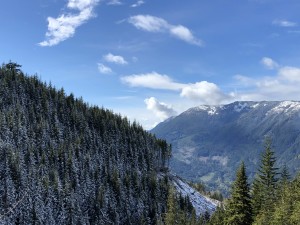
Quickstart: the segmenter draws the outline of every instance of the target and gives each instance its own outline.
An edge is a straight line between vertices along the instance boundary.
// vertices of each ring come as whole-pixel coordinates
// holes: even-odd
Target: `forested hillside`
[[[157,139],[151,134],[143,130],[141,126],[107,110],[89,105],[71,95],[66,95],[63,89],[58,90],[49,84],[42,83],[36,76],[25,76],[18,65],[11,62],[0,67],[0,199],[0,224],[139,224],[155,224],[166,210],[166,203],[168,192],[168,178],[162,173],[158,176],[159,171],[165,171],[170,151],[170,147],[165,141]]]
[[[234,179],[234,171],[242,160],[247,164],[249,179],[253,180],[258,163],[258,159],[263,149],[263,144],[265,137],[271,137],[277,161],[278,166],[282,166],[286,164],[290,172],[294,177],[300,169],[300,101],[270,101],[254,102],[250,101],[248,102],[236,102],[225,105],[212,106],[204,105],[192,108],[175,117],[169,119],[161,123],[151,131],[159,137],[165,139],[172,144],[172,158],[170,162],[170,170],[183,178],[197,182],[203,182],[213,190],[221,189],[223,193],[228,193],[230,189],[231,184]]]

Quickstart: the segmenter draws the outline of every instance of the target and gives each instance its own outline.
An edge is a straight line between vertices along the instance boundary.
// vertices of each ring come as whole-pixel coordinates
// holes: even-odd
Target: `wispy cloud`
[[[297,23],[295,22],[290,21],[286,20],[274,20],[273,23],[275,25],[283,27],[296,27],[297,25]]]
[[[134,8],[137,7],[138,7],[144,4],[146,2],[142,0],[140,0],[135,3],[130,6]]]
[[[122,81],[130,86],[135,87],[142,87],[146,88],[166,90],[175,91],[179,92],[181,97],[200,102],[200,103],[213,104],[218,104],[224,101],[229,101],[232,97],[232,95],[223,93],[217,85],[206,81],[202,81],[194,83],[187,83],[189,84],[174,82],[170,77],[166,75],[162,75],[155,72],[151,72],[153,73],[134,75],[126,76],[121,78]]]
[[[105,64],[99,63],[98,64],[98,69],[100,73],[105,74],[111,74],[113,72],[111,68],[104,65]]]
[[[275,69],[279,67],[279,64],[275,61],[272,59],[268,57],[263,57],[261,60],[261,64],[268,69],[273,70],[271,69]]]
[[[94,16],[93,9],[98,4],[99,0],[69,0],[67,6],[68,10],[78,10],[79,12],[78,14],[74,14],[69,12],[65,14],[61,14],[58,18],[49,17],[47,18],[48,22],[48,30],[46,33],[46,37],[44,41],[37,44],[43,46],[52,46],[56,45],[65,40],[73,36],[77,28],[84,23]]]
[[[162,121],[172,116],[178,115],[177,114],[177,113],[172,107],[172,106],[162,102],[159,102],[156,98],[152,97],[145,99],[144,101],[146,105],[148,110],[152,111],[160,120],[161,121]]]
[[[186,42],[195,45],[199,46],[203,46],[203,41],[195,37],[191,31],[186,27],[181,25],[174,25],[170,24],[165,20],[161,18],[153,16],[147,15],[137,15],[129,18],[128,21],[130,23],[136,27],[138,29],[150,32],[166,32],[173,36]]]
[[[168,30],[170,26],[165,20],[161,18],[148,15],[135,15],[137,16],[133,16],[128,19],[128,22],[135,26],[138,30],[139,29],[150,32],[164,32]]]
[[[110,5],[122,5],[122,2],[119,0],[109,0],[107,4]]]
[[[108,62],[113,63],[124,65],[129,63],[123,58],[124,57],[118,55],[114,55],[110,53],[106,54],[108,55],[103,56],[103,59]]]
[[[300,72],[300,68],[294,67],[285,66],[280,69],[278,73],[280,79],[290,82],[299,82],[298,84],[300,84]],[[300,94],[300,91],[299,92]]]

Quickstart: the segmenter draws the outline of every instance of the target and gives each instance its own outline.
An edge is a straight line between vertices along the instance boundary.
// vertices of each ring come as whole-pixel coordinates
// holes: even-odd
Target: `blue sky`
[[[34,0],[27,1],[15,0],[5,0],[1,2],[0,15],[0,62],[14,61],[22,65],[23,71],[31,75],[36,73],[43,81],[50,82],[58,88],[63,87],[67,93],[73,93],[91,104],[110,109],[140,123],[147,129],[162,121],[191,107],[203,104],[224,104],[239,100],[300,100],[300,0],[239,0],[210,0],[165,1],[157,0]]]

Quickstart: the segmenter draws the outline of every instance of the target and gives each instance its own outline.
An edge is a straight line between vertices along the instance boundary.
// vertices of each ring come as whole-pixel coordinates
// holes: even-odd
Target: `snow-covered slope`
[[[220,204],[219,201],[215,200],[212,199],[202,195],[197,191],[185,182],[180,178],[176,176],[170,176],[170,179],[176,190],[178,194],[179,192],[184,197],[188,196],[192,204],[195,209],[196,215],[199,216],[207,212],[211,214],[215,211],[218,205]]]

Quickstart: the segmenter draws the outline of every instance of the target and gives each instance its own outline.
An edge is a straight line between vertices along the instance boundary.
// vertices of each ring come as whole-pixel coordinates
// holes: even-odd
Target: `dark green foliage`
[[[134,122],[130,123],[127,119],[115,114],[108,110],[89,105],[80,98],[75,98],[72,94],[66,95],[63,89],[58,90],[51,86],[43,83],[36,77],[25,76],[20,69],[20,65],[11,62],[0,67],[0,224],[140,224],[155,224],[166,210],[168,179],[162,174],[157,177],[157,171],[166,170],[170,154],[170,147],[165,141],[158,139],[144,130],[141,126]]]
[[[280,225],[284,224],[289,225],[299,224],[300,218],[299,214],[300,208],[300,178],[299,174],[291,183],[289,172],[286,166],[282,167],[281,177],[278,182],[278,169],[275,167],[276,161],[274,154],[271,148],[271,143],[268,139],[265,146],[265,151],[262,156],[261,160],[261,164],[252,185],[252,189],[251,196],[249,196],[249,188],[247,182],[247,178],[244,165],[242,164],[237,173],[237,176],[232,188],[231,198],[225,202],[225,207],[218,208],[212,216],[208,224],[213,225],[218,225],[229,224],[227,225],[242,224],[269,225]],[[253,216],[251,219],[251,203],[252,201]],[[244,221],[240,219],[244,217]]]
[[[223,205],[222,205],[216,209],[216,210],[212,215],[208,223],[206,224],[211,225],[225,225],[226,217],[227,219]]]
[[[205,185],[206,184],[200,183],[196,183],[190,182],[189,184],[196,190],[200,193],[211,198],[222,202],[224,198],[221,192],[219,191],[209,191],[205,190],[207,189]]]
[[[236,179],[232,186],[231,197],[229,200],[228,204],[226,207],[226,224],[235,225],[248,225],[252,224],[252,209],[250,196],[249,191],[249,184],[248,184],[246,172],[244,163],[242,161],[242,163],[237,171],[236,178]]]
[[[253,196],[252,202],[255,216],[260,214],[259,219],[260,221],[264,221],[265,224],[269,221],[269,217],[272,212],[273,208],[273,204],[276,198],[277,180],[278,182],[278,168],[275,167],[276,159],[274,155],[274,151],[271,148],[271,140],[267,139],[265,145],[265,150],[262,156],[260,166],[258,170],[257,176],[253,184]]]
[[[195,211],[189,198],[188,197],[184,197],[180,194],[176,194],[174,188],[170,186],[168,195],[167,204],[167,211],[164,217],[164,224],[167,225],[177,225],[175,224],[181,225],[183,224],[192,225],[200,224],[201,218],[197,218],[196,215]],[[209,213],[208,216],[206,213],[206,218],[209,217]]]

